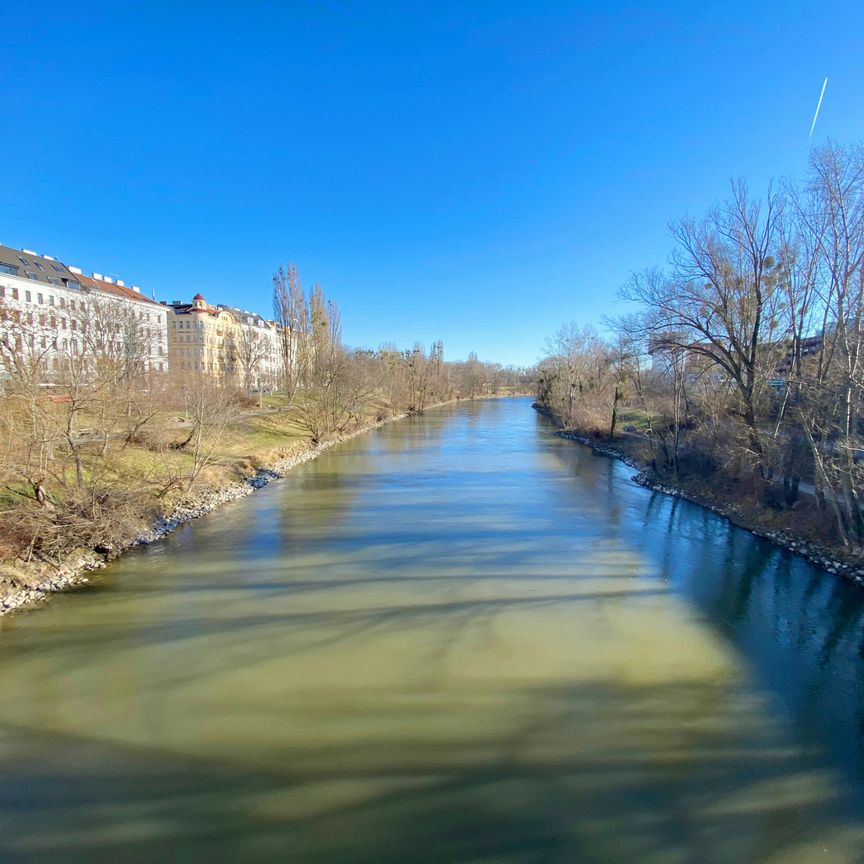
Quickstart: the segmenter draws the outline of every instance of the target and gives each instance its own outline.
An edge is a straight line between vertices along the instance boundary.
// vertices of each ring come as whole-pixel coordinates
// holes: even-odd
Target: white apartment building
[[[85,277],[79,268],[70,267],[52,257],[29,250],[18,250],[0,245],[0,363],[8,376],[10,366],[19,360],[37,363],[48,377],[59,374],[65,361],[81,361],[85,364],[104,352],[139,365],[144,371],[157,373],[168,372],[168,343],[167,310],[134,287],[130,288],[122,281],[96,275]]]
[[[126,351],[136,352],[147,371],[165,373],[169,371],[168,326],[169,313],[163,305],[143,294],[138,286],[126,286],[124,281],[93,273],[91,277],[79,274],[79,280],[90,299],[91,307],[96,303],[104,308],[108,332],[113,323],[112,341]],[[69,268],[74,274],[78,268]]]

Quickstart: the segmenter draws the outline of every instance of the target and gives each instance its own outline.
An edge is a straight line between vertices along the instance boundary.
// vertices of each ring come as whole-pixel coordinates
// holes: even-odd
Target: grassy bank
[[[85,571],[102,566],[157,525],[171,522],[178,510],[195,512],[196,502],[206,501],[215,491],[240,486],[267,468],[313,451],[313,445],[294,414],[278,398],[270,397],[262,406],[244,410],[226,424],[210,457],[191,485],[173,480],[189,476],[194,455],[179,447],[189,434],[189,421],[169,411],[150,424],[159,430],[158,435],[136,440],[100,458],[100,441],[86,441],[86,435],[79,436],[88,478],[99,471],[102,488],[111,488],[110,500],[104,500],[83,546],[59,536],[50,550],[23,542],[39,520],[47,520],[52,514],[13,487],[5,489],[0,501],[3,512],[3,543],[0,549],[0,613],[75,583]],[[373,426],[376,416],[368,416],[362,428]],[[55,514],[64,503],[58,501],[52,507]]]

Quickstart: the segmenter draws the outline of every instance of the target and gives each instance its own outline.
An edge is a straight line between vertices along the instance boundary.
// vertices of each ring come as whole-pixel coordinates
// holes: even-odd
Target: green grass
[[[617,429],[623,431],[625,426],[634,426],[638,432],[646,432],[649,426],[647,414],[640,408],[630,407],[619,408]]]

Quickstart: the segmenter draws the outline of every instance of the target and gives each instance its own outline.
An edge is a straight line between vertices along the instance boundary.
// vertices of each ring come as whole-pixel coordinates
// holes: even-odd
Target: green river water
[[[278,482],[114,563],[90,585],[0,621],[0,862],[11,862],[442,862],[700,862],[854,862],[864,858],[864,593],[691,504],[634,486],[629,468],[560,438],[524,399],[486,401],[434,410],[342,444]]]

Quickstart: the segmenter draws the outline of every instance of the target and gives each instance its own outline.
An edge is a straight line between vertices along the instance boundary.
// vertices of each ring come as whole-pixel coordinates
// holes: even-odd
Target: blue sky
[[[0,162],[3,172],[0,242],[58,256],[68,263],[123,278],[170,301],[202,292],[210,302],[231,302],[269,314],[270,278],[278,263],[295,260],[307,285],[317,280],[342,307],[345,338],[352,344],[443,340],[450,359],[476,349],[482,359],[529,364],[541,355],[544,339],[565,321],[595,322],[623,310],[614,295],[631,271],[663,262],[668,252],[667,222],[687,212],[700,213],[741,174],[759,190],[773,177],[804,172],[811,119],[824,76],[831,77],[813,140],[860,141],[864,135],[864,3],[622,3],[394,2],[12,2],[5,0],[0,34]]]

